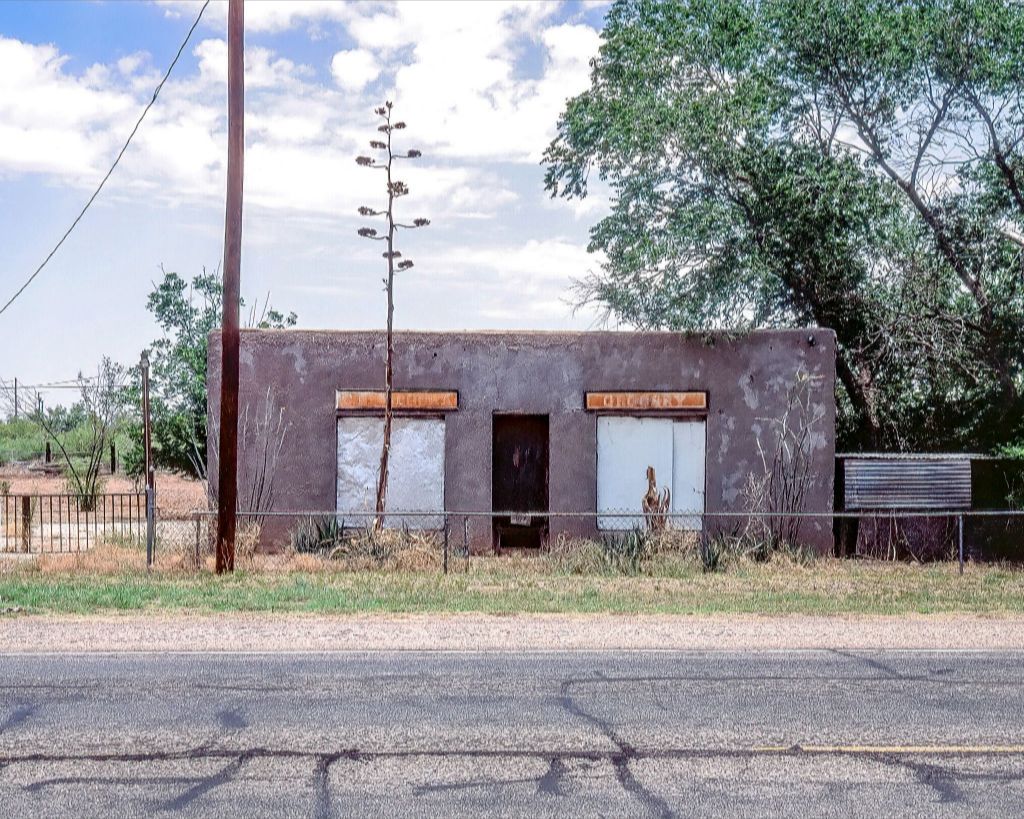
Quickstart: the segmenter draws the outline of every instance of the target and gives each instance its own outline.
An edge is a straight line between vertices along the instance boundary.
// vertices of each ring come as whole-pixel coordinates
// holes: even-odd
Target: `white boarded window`
[[[395,418],[393,422],[388,475],[387,512],[444,512],[445,421],[438,418]],[[374,512],[383,435],[383,418],[374,416],[348,416],[337,419],[337,509],[341,518],[347,512]],[[386,522],[388,527],[438,528],[444,524],[441,516],[388,515]],[[370,517],[351,519],[353,526],[371,523]]]
[[[598,528],[606,530],[627,529],[643,523],[642,518],[610,514],[623,511],[639,515],[642,511],[642,500],[647,490],[647,467],[654,467],[659,492],[666,487],[671,490],[670,512],[674,513],[703,512],[705,491],[705,422],[701,419],[686,419],[598,416],[597,486]],[[703,518],[695,516],[671,518],[670,526],[686,530],[701,531]]]

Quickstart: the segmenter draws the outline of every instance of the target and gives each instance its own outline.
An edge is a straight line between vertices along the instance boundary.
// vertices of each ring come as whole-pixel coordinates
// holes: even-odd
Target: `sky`
[[[412,193],[398,203],[401,218],[429,217],[432,225],[402,237],[399,248],[416,266],[400,275],[396,289],[395,327],[425,329],[587,329],[599,322],[595,309],[575,307],[571,284],[601,264],[586,248],[589,229],[609,208],[602,190],[581,201],[552,200],[543,188],[542,156],[566,99],[586,89],[607,4],[575,1],[402,3],[246,0],[246,139],[242,295],[298,314],[300,328],[381,328],[386,317],[380,244],[357,237],[359,205],[378,206],[384,199],[380,173],[357,166],[354,160],[377,135],[374,107],[392,99],[397,118],[408,122],[397,144],[424,152],[402,170]],[[226,0],[213,0],[169,81],[101,195],[40,276],[0,318],[0,379],[42,384],[94,371],[102,355],[130,365],[159,333],[144,305],[163,268],[188,278],[219,267],[222,256],[226,151]],[[48,254],[107,170],[202,6],[193,0],[4,1],[0,8],[0,303],[5,302]]]

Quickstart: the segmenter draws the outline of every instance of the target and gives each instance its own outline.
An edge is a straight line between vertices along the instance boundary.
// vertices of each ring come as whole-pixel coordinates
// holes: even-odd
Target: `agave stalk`
[[[370,147],[381,152],[379,160],[365,155],[356,157],[357,164],[373,169],[385,170],[386,179],[387,205],[382,211],[365,205],[359,208],[360,216],[383,216],[386,221],[386,231],[382,236],[375,228],[363,227],[357,231],[360,236],[373,240],[386,242],[386,250],[383,254],[387,264],[387,277],[383,280],[387,299],[384,428],[376,494],[374,529],[378,530],[383,527],[386,507],[391,439],[393,420],[394,358],[393,333],[395,273],[413,268],[412,260],[402,258],[402,254],[395,247],[396,230],[426,227],[430,221],[420,217],[407,224],[396,222],[394,211],[395,201],[409,193],[408,185],[392,176],[395,160],[419,158],[422,154],[419,150],[408,150],[403,153],[396,153],[393,148],[393,132],[407,127],[403,121],[392,121],[392,102],[388,102],[374,110],[383,122],[376,129],[384,135],[384,140],[370,140]]]

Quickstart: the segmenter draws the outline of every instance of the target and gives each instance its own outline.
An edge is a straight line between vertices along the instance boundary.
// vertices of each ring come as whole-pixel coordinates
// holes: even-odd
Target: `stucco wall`
[[[459,390],[459,410],[447,415],[445,503],[448,510],[490,511],[491,414],[497,411],[550,415],[550,510],[555,511],[595,511],[597,415],[582,409],[586,390],[688,390],[707,391],[706,510],[711,513],[744,510],[744,488],[751,474],[763,472],[758,444],[770,449],[774,420],[785,410],[795,380],[803,373],[809,375],[809,400],[819,418],[812,435],[812,476],[805,500],[806,511],[829,511],[832,503],[835,415],[834,386],[835,339],[829,329],[758,331],[744,335],[610,332],[576,333],[397,333],[394,383],[398,388]],[[334,510],[337,464],[335,390],[383,388],[384,338],[381,332],[247,330],[241,333],[240,406],[261,401],[270,385],[283,408],[288,431],[276,478],[277,510]],[[215,333],[210,337],[209,396],[211,414],[218,413],[220,340]],[[824,518],[802,526],[802,538],[821,549],[831,548],[831,524]],[[553,519],[552,532],[593,533],[594,521]],[[489,523],[481,520],[472,522],[471,533],[475,546],[490,545]],[[708,527],[736,525],[736,520],[708,518]]]

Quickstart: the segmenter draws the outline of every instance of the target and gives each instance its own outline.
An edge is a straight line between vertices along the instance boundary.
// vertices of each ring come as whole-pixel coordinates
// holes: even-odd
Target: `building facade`
[[[395,339],[395,416],[389,473],[388,524],[433,527],[449,515],[463,515],[473,550],[534,548],[561,534],[590,536],[643,524],[642,502],[652,477],[671,526],[707,534],[735,532],[748,519],[742,512],[828,512],[832,509],[835,442],[835,339],[831,330],[815,329],[695,334],[651,332],[399,332]],[[276,511],[336,513],[355,524],[373,505],[382,438],[384,345],[383,332],[244,330],[241,334],[240,416],[251,419],[240,439],[240,486],[251,480],[267,446],[251,439],[254,418],[273,419],[284,439],[275,457],[273,506]],[[824,552],[833,546],[830,519],[799,518],[797,539]],[[220,338],[212,333],[209,348],[209,407],[211,420],[218,418]],[[777,490],[781,481],[799,480],[799,510]]]

